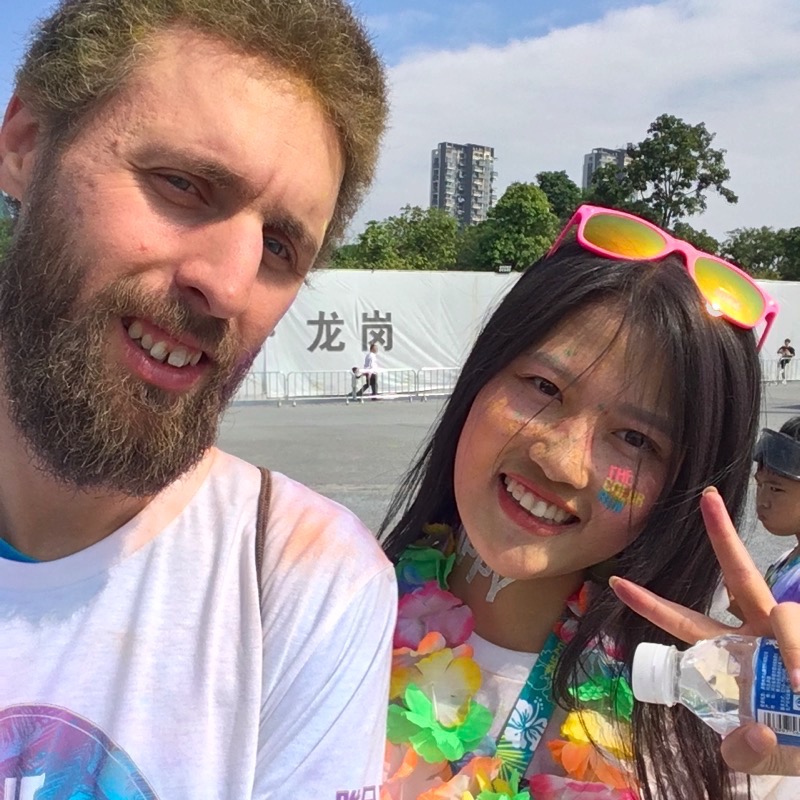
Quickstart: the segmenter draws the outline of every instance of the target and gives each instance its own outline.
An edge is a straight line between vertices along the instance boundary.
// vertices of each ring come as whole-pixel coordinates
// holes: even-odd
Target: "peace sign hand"
[[[756,636],[765,636],[777,639],[793,690],[800,693],[800,603],[776,603],[760,572],[740,539],[717,490],[710,486],[704,491],[700,504],[707,532],[723,572],[725,583],[738,603],[744,623],[738,627],[730,626],[662,598],[626,579],[611,577],[610,584],[617,597],[631,609],[675,637],[689,644],[729,633]],[[723,758],[732,769],[753,774],[800,775],[800,747],[778,746],[775,735],[768,727],[749,722],[726,737],[722,745]]]

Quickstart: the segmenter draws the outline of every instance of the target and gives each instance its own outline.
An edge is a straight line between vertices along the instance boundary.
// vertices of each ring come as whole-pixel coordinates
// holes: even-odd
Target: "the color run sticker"
[[[643,505],[645,495],[633,489],[634,473],[631,469],[615,466],[610,466],[608,475],[598,496],[601,503],[610,510],[616,513],[622,512],[627,505],[637,508]]]

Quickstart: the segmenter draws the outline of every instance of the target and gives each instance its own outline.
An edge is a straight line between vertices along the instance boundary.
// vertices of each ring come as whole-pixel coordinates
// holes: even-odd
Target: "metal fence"
[[[418,380],[417,391],[419,395],[426,396],[448,395],[452,392],[460,372],[460,368],[423,368],[417,372]]]
[[[363,375],[354,376],[351,370],[330,371],[299,371],[286,373],[250,371],[234,398],[235,402],[292,401],[308,400],[327,401],[339,401],[358,400],[372,395]],[[459,368],[425,368],[420,370],[403,369],[391,370],[381,370],[378,374],[378,391],[380,396],[386,398],[411,398],[446,395],[451,392],[459,372]]]
[[[781,364],[781,359],[776,358],[774,359],[762,359],[761,363],[762,373],[762,381],[769,383],[779,383],[800,380],[800,367],[798,366],[797,359],[791,359],[782,369]]]
[[[282,372],[250,372],[233,399],[237,402],[324,400],[336,401],[359,400],[362,396],[371,397],[371,390],[367,387],[363,376],[354,376],[351,370],[280,373]],[[378,374],[378,395],[388,398],[406,397],[423,399],[451,394],[460,373],[460,367],[433,367],[416,370],[381,370]],[[781,368],[779,358],[761,360],[762,380],[766,383],[787,382],[800,380],[800,366],[794,358]]]
[[[236,394],[234,401],[246,401],[284,400],[287,395],[286,376],[279,372],[249,372]]]

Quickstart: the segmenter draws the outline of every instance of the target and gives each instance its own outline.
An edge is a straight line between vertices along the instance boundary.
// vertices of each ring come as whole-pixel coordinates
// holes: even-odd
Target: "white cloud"
[[[390,70],[393,113],[376,184],[351,229],[357,234],[368,219],[381,219],[395,213],[406,203],[427,206],[430,151],[440,141],[472,142],[496,147],[499,194],[513,180],[532,180],[538,171],[564,169],[579,183],[584,153],[597,146],[617,147],[643,139],[648,125],[661,113],[672,113],[693,124],[702,121],[717,134],[715,146],[726,149],[732,188],[740,197],[738,206],[712,199],[707,213],[690,221],[718,236],[735,227],[763,225],[785,226],[800,225],[797,202],[800,179],[800,149],[796,143],[800,124],[800,4],[793,0],[669,0],[658,4],[611,12],[597,22],[556,30],[537,38],[524,38],[500,47],[474,46],[458,51],[429,52],[410,56]]]

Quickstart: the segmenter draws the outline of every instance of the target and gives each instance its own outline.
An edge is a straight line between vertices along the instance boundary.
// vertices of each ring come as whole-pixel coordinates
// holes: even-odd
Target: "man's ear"
[[[25,198],[26,191],[30,181],[41,137],[39,121],[16,93],[11,99],[7,108],[0,132],[0,189],[12,197],[22,202]]]

